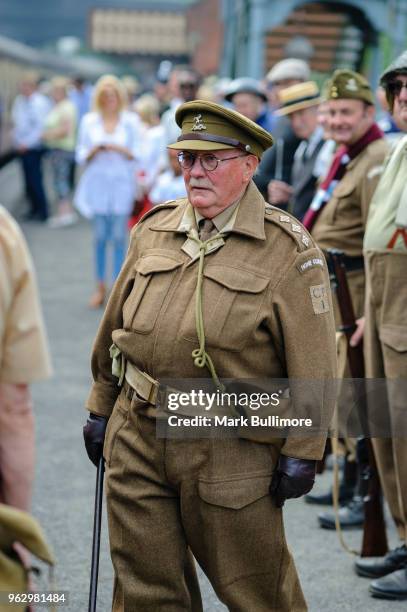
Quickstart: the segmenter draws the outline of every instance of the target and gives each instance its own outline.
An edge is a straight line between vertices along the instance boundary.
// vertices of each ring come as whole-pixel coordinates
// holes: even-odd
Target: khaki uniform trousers
[[[353,413],[349,416],[350,408],[355,405],[353,393],[351,385],[346,385],[340,392],[338,400],[339,426],[339,435],[343,437],[345,449],[348,453],[348,461],[356,461],[356,438],[347,436],[347,428],[358,431],[359,429],[357,418],[357,414]],[[347,273],[347,279],[353,307],[356,319],[362,317],[364,312],[365,290],[365,275],[364,270],[357,270]],[[334,317],[337,330],[342,325],[342,321],[339,309],[338,301],[335,292],[333,296]],[[345,379],[351,376],[348,364],[345,371]],[[351,419],[348,424],[348,417]]]
[[[388,378],[387,393],[369,394],[369,403],[376,416],[385,412],[389,421],[384,436],[372,440],[382,486],[387,501],[401,539],[407,543],[407,437],[405,433],[407,429],[407,397],[406,393],[407,377],[407,253],[392,251],[381,253],[369,252],[366,257],[367,277],[365,348],[366,376],[370,378]]]
[[[111,553],[115,574],[115,583],[112,608],[114,612],[202,612],[202,605],[192,554],[205,572],[220,600],[233,612],[303,611],[307,609],[292,557],[286,545],[281,509],[275,507],[269,494],[272,471],[277,459],[277,452],[273,446],[240,439],[160,439],[156,437],[156,419],[150,417],[151,406],[127,388],[122,390],[108,423],[104,451],[106,462],[106,490]]]
[[[30,392],[28,386],[8,383],[0,383],[0,502],[13,506],[25,511],[31,510],[32,491],[34,476],[35,448],[34,419]]]

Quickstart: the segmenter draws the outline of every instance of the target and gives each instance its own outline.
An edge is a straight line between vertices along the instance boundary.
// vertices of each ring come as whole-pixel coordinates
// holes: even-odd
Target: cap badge
[[[194,123],[191,129],[194,131],[206,130],[206,127],[202,120],[202,114],[198,114],[198,115],[194,117]]]
[[[347,90],[352,91],[358,91],[358,87],[356,82],[354,78],[350,78],[347,82],[346,87]]]
[[[331,88],[331,97],[335,97],[334,98],[338,97],[338,90],[336,86],[334,84]]]

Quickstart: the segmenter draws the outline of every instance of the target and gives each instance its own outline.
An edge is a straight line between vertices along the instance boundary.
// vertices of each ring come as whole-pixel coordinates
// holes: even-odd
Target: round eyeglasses
[[[178,153],[178,159],[180,164],[182,168],[187,170],[192,168],[194,164],[196,159],[198,159],[203,169],[210,172],[216,170],[219,163],[247,156],[244,154],[221,159],[217,157],[211,153],[206,153],[201,155],[197,155],[192,153],[188,151]]]

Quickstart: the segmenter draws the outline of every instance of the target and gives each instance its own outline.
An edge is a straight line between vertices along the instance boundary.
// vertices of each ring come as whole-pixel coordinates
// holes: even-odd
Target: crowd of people
[[[113,280],[117,279],[97,336],[92,359],[94,382],[87,407],[91,413],[84,431],[88,456],[97,465],[103,450],[106,461],[112,557],[115,571],[114,609],[164,609],[164,601],[183,609],[202,610],[190,550],[204,568],[221,600],[232,609],[269,610],[272,600],[280,610],[307,609],[295,567],[280,529],[258,540],[245,537],[266,521],[278,521],[284,500],[306,494],[308,504],[332,505],[334,492],[311,494],[317,462],[323,457],[325,438],[275,440],[251,438],[210,445],[206,439],[165,445],[155,437],[154,423],[159,405],[160,379],[210,376],[217,387],[221,378],[336,378],[335,328],[341,330],[341,305],[335,292],[331,295],[325,258],[331,249],[341,250],[357,324],[349,346],[356,346],[364,339],[366,377],[401,380],[407,377],[405,304],[407,231],[406,195],[407,59],[406,51],[384,71],[376,94],[364,76],[350,69],[337,69],[320,87],[305,61],[290,57],[273,66],[262,81],[244,77],[233,80],[203,79],[191,66],[176,66],[147,93],[132,80],[105,74],[92,86],[58,77],[50,81],[47,95],[32,74],[25,78],[13,108],[14,144],[22,161],[30,220],[46,222],[54,229],[70,226],[81,215],[93,221],[96,289],[89,302],[92,309],[104,305],[108,291],[106,255],[109,242],[113,247]],[[407,599],[407,460],[405,438],[405,397],[396,385],[372,409],[388,412],[390,428],[372,442],[382,489],[400,538],[400,546],[380,558],[357,559],[356,573],[373,578],[369,588],[373,597]],[[332,510],[318,513],[321,528],[364,527],[365,509],[355,438],[345,427],[339,431],[344,459],[338,517]],[[49,160],[55,203],[51,217],[42,172],[45,155]],[[349,413],[349,388],[340,388],[337,404],[338,415]],[[240,466],[247,463],[259,488],[250,489]],[[207,550],[230,551],[216,566]],[[333,416],[327,399],[320,409],[325,418]],[[126,257],[128,229],[134,225],[130,246]],[[277,546],[281,548],[279,565],[272,559]],[[133,545],[138,549],[138,565],[130,554]],[[128,486],[125,473],[141,486]],[[193,523],[199,514],[205,529]],[[272,506],[267,496],[271,479]],[[154,594],[146,587],[154,581]]]
[[[175,199],[187,195],[176,155],[166,149],[180,132],[174,118],[179,104],[195,99],[210,100],[236,110],[272,134],[276,144],[266,152],[254,180],[267,201],[289,211],[301,221],[319,184],[326,173],[336,145],[327,124],[326,100],[316,82],[311,80],[311,72],[307,62],[291,57],[276,64],[261,81],[246,77],[233,80],[211,78],[203,79],[191,66],[175,66],[158,79],[152,91],[144,91],[136,80],[130,77],[118,78],[106,75],[93,84],[57,76],[48,82],[39,82],[36,74],[26,73],[12,110],[13,142],[21,160],[29,209],[25,219],[47,222],[50,228],[64,228],[78,221],[77,211],[94,223],[96,288],[88,304],[94,308],[102,306],[108,293],[106,254],[109,242],[113,249],[112,282],[116,278],[122,264],[127,240],[127,225],[132,226],[149,208],[169,199]],[[381,120],[384,131],[393,139],[399,132],[379,87],[377,100],[382,105]],[[50,194],[44,186],[43,159],[48,160],[52,182]]]

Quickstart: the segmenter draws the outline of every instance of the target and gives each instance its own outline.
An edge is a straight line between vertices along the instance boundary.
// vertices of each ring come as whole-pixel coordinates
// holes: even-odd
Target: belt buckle
[[[158,390],[156,393],[156,386],[152,383],[151,383],[149,392],[147,400],[149,404],[155,405],[157,404],[158,394]]]

